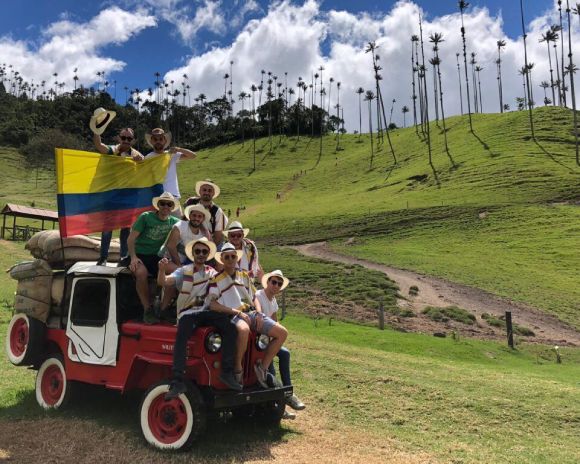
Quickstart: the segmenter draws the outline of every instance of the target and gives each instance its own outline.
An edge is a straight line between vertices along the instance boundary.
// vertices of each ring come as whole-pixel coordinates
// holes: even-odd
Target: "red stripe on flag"
[[[61,217],[59,219],[59,224],[60,232],[62,237],[111,230],[115,230],[123,228],[130,227],[141,213],[152,210],[153,206],[145,207],[111,211],[104,211],[80,215]]]

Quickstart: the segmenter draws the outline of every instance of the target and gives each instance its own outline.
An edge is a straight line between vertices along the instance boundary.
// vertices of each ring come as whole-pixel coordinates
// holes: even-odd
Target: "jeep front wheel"
[[[201,394],[196,386],[189,382],[187,392],[174,399],[166,400],[165,395],[169,390],[169,384],[166,380],[149,388],[145,394],[140,409],[140,420],[143,436],[148,443],[156,448],[166,450],[176,450],[190,447],[193,443],[205,430],[206,420],[205,408]]]
[[[37,373],[35,391],[38,404],[45,410],[58,409],[62,407],[67,403],[70,396],[71,385],[67,378],[62,356],[58,355],[54,355],[46,359],[41,365]]]
[[[22,313],[18,313],[13,316],[9,324],[6,339],[6,349],[7,355],[11,363],[17,366],[23,366],[32,365],[37,362],[43,346],[46,326],[41,322]]]

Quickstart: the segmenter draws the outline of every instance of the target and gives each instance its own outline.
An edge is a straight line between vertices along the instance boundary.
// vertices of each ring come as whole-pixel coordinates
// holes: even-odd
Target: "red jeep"
[[[6,341],[7,354],[12,363],[19,366],[31,366],[38,371],[36,379],[36,399],[43,409],[57,409],[64,406],[78,382],[102,386],[124,392],[134,389],[146,390],[140,406],[140,421],[142,432],[148,443],[160,449],[177,449],[189,446],[203,433],[208,411],[230,411],[259,416],[265,422],[278,425],[284,413],[286,399],[292,395],[292,387],[261,388],[257,382],[253,367],[257,359],[261,359],[269,338],[251,335],[244,362],[243,392],[233,392],[219,381],[221,358],[221,336],[216,329],[209,327],[198,328],[188,343],[187,374],[188,391],[175,399],[165,401],[164,396],[169,389],[174,341],[176,336],[176,326],[168,323],[149,325],[139,322],[142,311],[131,272],[124,268],[97,266],[92,263],[78,262],[67,271],[60,271],[60,278],[64,278],[64,290],[60,306],[52,308],[46,324],[23,313],[15,313],[9,325]]]

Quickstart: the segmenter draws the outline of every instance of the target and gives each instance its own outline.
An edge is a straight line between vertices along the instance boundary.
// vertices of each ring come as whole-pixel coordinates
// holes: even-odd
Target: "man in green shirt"
[[[151,313],[151,304],[149,296],[148,275],[157,276],[159,258],[158,254],[159,250],[164,243],[173,226],[180,220],[170,214],[177,208],[177,201],[170,192],[164,192],[161,196],[153,198],[152,203],[156,210],[142,213],[134,223],[127,242],[131,261],[129,268],[135,275],[137,293],[147,316]]]

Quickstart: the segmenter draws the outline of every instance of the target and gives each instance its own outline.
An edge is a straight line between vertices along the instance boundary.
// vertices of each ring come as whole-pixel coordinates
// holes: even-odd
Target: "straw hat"
[[[228,243],[227,243],[222,247],[221,252],[216,252],[215,255],[215,260],[221,264],[224,264],[221,258],[221,255],[226,252],[233,251],[237,252],[237,261],[238,261],[242,258],[243,252],[242,250],[237,250],[232,244]]]
[[[90,120],[89,126],[92,132],[98,135],[101,135],[109,124],[116,116],[116,112],[114,111],[106,110],[100,106],[99,108],[95,109],[93,115]]]
[[[206,262],[210,260],[215,256],[216,252],[216,246],[214,242],[209,241],[205,236],[201,238],[197,239],[186,244],[185,249],[185,253],[189,259],[193,262],[194,258],[193,247],[199,243],[204,245],[208,247],[210,251],[206,258]]]
[[[174,211],[181,207],[180,206],[178,200],[169,192],[163,192],[161,195],[152,199],[152,204],[156,210],[159,210],[158,202],[161,201],[170,201],[174,203],[174,209],[171,211]]]
[[[189,216],[192,211],[197,211],[203,214],[204,214],[205,220],[208,221],[212,218],[210,213],[203,205],[199,204],[193,204],[195,205],[190,205],[186,207],[184,211],[184,215],[187,220],[189,220]]]
[[[200,190],[203,185],[210,185],[214,190],[214,194],[213,199],[217,198],[219,195],[221,191],[218,185],[217,185],[210,179],[204,179],[206,180],[199,181],[196,183],[195,190],[198,197],[202,195],[200,195]]]
[[[275,270],[271,272],[264,275],[261,280],[261,284],[263,288],[267,288],[267,283],[270,278],[275,276],[280,278],[283,280],[283,284],[281,288],[281,290],[283,290],[288,286],[290,282],[287,278],[283,276],[283,274],[281,270]]]
[[[161,135],[164,136],[166,141],[163,150],[167,149],[170,145],[172,138],[171,133],[169,132],[165,132],[163,129],[159,128],[155,128],[149,133],[145,134],[145,138],[146,142],[150,147],[154,148],[150,138],[153,136],[157,136]]]
[[[238,231],[242,231],[244,235],[244,237],[248,237],[250,230],[251,229],[245,228],[244,229],[241,223],[237,221],[233,221],[233,222],[229,224],[225,231],[228,235],[231,232]]]

